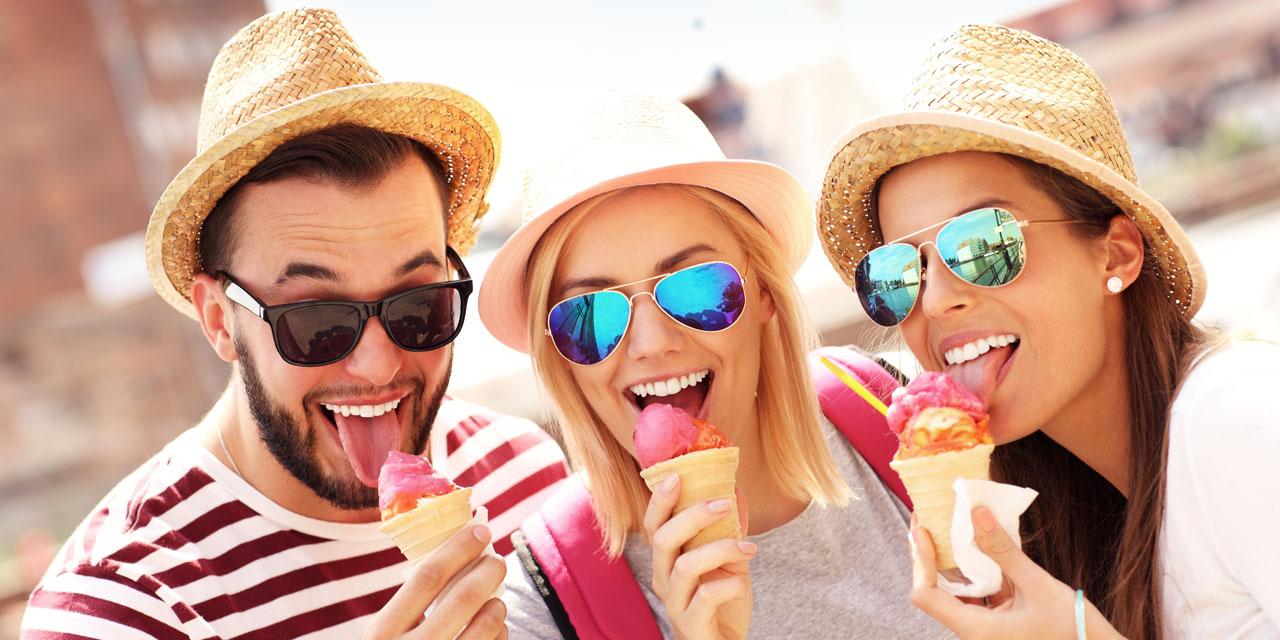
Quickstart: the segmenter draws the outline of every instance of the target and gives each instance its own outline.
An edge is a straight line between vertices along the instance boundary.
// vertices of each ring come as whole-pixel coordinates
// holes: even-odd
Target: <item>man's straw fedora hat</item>
[[[937,43],[906,97],[904,112],[865,120],[841,136],[834,145],[817,210],[818,234],[828,258],[851,288],[857,263],[867,253],[884,242],[873,211],[874,189],[879,179],[892,168],[929,156],[961,151],[986,151],[1015,155],[1055,168],[1095,189],[1115,202],[1137,225],[1151,245],[1158,272],[1167,285],[1167,296],[1190,318],[1204,301],[1206,282],[1205,272],[1185,232],[1161,204],[1139,187],[1129,147],[1110,96],[1095,73],[1078,56],[1059,45],[1025,32],[1000,26],[968,25]]]
[[[439,156],[447,172],[449,195],[448,242],[463,254],[474,244],[479,220],[487,208],[483,200],[499,158],[500,138],[492,117],[477,101],[446,86],[415,82],[384,82],[358,48],[334,12],[308,9],[267,14],[248,25],[226,43],[212,65],[201,106],[196,156],[179,173],[162,194],[150,218],[145,241],[146,260],[152,282],[161,297],[184,314],[195,317],[190,299],[192,278],[199,270],[198,244],[203,221],[222,195],[281,144],[301,135],[337,124],[354,124],[408,137],[424,144]]]
[[[705,125],[681,102],[614,89],[599,96],[573,117],[572,126],[564,128],[552,152],[526,172],[522,202],[523,224],[498,252],[485,275],[479,293],[478,311],[486,327],[499,341],[516,350],[528,352],[527,320],[529,309],[525,278],[529,257],[541,237],[565,213],[594,196],[629,187],[660,184],[692,185],[708,188],[735,199],[751,212],[778,243],[780,254],[794,273],[812,247],[812,208],[803,186],[785,169],[765,162],[727,159]]]

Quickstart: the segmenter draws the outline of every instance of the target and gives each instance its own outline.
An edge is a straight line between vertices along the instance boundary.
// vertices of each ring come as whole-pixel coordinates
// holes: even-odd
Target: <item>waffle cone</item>
[[[725,447],[692,452],[655,464],[641,471],[642,476],[651,491],[655,491],[664,479],[674,474],[681,477],[680,493],[675,510],[677,513],[695,504],[718,499],[728,499],[731,505],[729,513],[694,536],[683,548],[687,551],[721,539],[740,539],[741,535],[736,496],[736,475],[739,459],[739,449],[735,447]]]
[[[421,499],[415,509],[398,515],[380,524],[380,530],[392,538],[408,560],[412,563],[432,552],[470,521],[473,515],[470,503],[471,489],[465,487],[443,495]]]
[[[903,482],[914,505],[914,513],[918,522],[928,530],[934,543],[938,571],[944,571],[956,568],[950,533],[956,499],[953,484],[957,478],[976,479],[989,479],[990,457],[995,445],[981,444],[968,449],[906,459],[894,459],[890,465],[898,474]]]

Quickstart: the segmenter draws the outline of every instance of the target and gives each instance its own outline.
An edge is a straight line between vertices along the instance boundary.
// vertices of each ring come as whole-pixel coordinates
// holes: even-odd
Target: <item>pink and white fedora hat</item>
[[[686,107],[678,101],[614,89],[591,102],[565,126],[552,151],[535,163],[525,176],[521,227],[500,249],[482,280],[478,305],[481,321],[500,342],[519,351],[528,352],[527,318],[529,311],[526,278],[528,260],[539,239],[565,213],[594,196],[629,187],[660,184],[678,184],[704,187],[727,195],[744,205],[776,240],[787,266],[794,272],[809,253],[813,238],[811,201],[800,182],[783,168],[763,161],[728,160],[704,124]]]

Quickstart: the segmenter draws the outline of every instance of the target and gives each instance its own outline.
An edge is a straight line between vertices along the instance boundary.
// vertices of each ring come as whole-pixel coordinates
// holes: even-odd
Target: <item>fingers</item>
[[[506,606],[500,599],[494,598],[486,602],[456,640],[492,640],[496,638],[506,637]]]
[[[686,613],[687,628],[704,629],[715,628],[713,623],[720,606],[736,598],[745,597],[749,590],[748,582],[745,576],[731,576],[709,581],[699,586],[690,603]]]
[[[998,564],[1010,582],[1016,584],[1020,581],[1045,573],[1027,557],[999,524],[990,509],[981,506],[973,509],[971,516],[974,526],[975,540],[980,550]]]
[[[472,567],[465,571],[462,576],[436,604],[435,610],[420,624],[428,633],[422,637],[433,640],[449,640],[455,638],[468,624],[478,624],[482,629],[493,625],[492,615],[498,612],[502,614],[500,620],[505,621],[505,607],[489,610],[489,616],[481,616],[481,611],[493,601],[492,597],[504,579],[506,571],[505,563],[495,556],[486,554]],[[496,632],[496,626],[487,637],[492,637]]]
[[[934,546],[927,530],[918,525],[911,528],[911,542],[913,562],[913,586],[910,597],[912,604],[954,631],[969,628],[974,611],[981,611],[981,609],[972,608],[938,587]]]
[[[659,593],[669,610],[678,611],[688,608],[705,577],[712,572],[718,570],[723,573],[747,575],[747,564],[756,552],[756,546],[750,542],[733,540],[719,540],[682,554],[676,559],[664,593]]]
[[[652,495],[646,510],[643,521],[644,530],[651,539],[661,525],[671,518],[677,502],[680,479],[679,475],[671,475],[662,481]]]
[[[366,633],[371,638],[391,637],[402,633],[419,622],[428,606],[451,579],[466,566],[480,556],[491,539],[491,533],[485,525],[465,527],[451,537],[446,543],[413,566],[403,585],[374,619]]]
[[[670,574],[685,545],[696,535],[704,529],[724,517],[731,510],[731,503],[727,500],[716,500],[687,508],[674,516],[659,528],[652,538],[654,574],[654,590],[660,595],[666,591]]]

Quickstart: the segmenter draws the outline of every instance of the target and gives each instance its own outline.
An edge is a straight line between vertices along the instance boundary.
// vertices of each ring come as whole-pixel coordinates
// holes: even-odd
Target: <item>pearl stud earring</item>
[[[1124,286],[1123,280],[1118,276],[1111,276],[1106,281],[1106,286],[1109,292],[1113,294],[1118,294],[1123,290]]]

